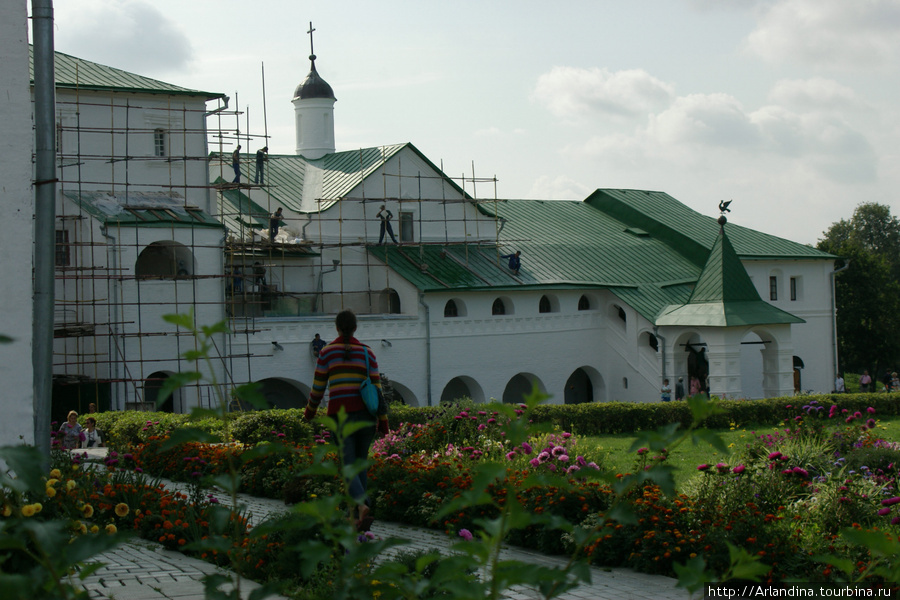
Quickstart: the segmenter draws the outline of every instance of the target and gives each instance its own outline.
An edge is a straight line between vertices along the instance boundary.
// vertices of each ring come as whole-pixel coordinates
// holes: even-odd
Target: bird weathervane
[[[731,204],[732,200],[724,201],[725,200],[721,201],[720,201],[718,206],[719,210],[722,215],[727,212],[730,212],[729,205]]]

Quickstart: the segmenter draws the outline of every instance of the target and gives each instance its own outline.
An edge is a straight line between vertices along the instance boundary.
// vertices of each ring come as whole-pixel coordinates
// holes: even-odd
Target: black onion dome
[[[294,99],[305,99],[324,98],[336,100],[334,93],[331,87],[317,72],[315,65],[315,55],[310,55],[311,66],[311,70],[303,82],[300,83],[295,90]]]

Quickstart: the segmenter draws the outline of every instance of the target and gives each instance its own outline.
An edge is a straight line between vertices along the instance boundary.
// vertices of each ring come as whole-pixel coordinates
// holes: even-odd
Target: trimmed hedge
[[[677,422],[689,426],[692,414],[686,401],[643,403],[612,402],[569,405],[546,404],[537,407],[531,415],[534,423],[549,423],[567,431],[583,435],[615,434],[657,429],[661,425]],[[713,400],[724,412],[707,419],[702,425],[712,428],[726,428],[733,424],[777,425],[786,419],[794,417],[806,403],[815,400],[825,407],[835,404],[852,412],[864,412],[870,406],[875,408],[878,416],[900,415],[900,393],[871,393],[867,394],[835,394],[774,398],[759,400]],[[224,425],[217,419],[190,420],[189,415],[154,412],[112,412],[96,413],[98,427],[105,433],[107,445],[123,449],[134,444],[146,442],[149,437],[187,426],[196,427],[224,439]],[[229,414],[233,440],[251,444],[267,440],[284,439],[300,444],[310,443],[315,429],[303,420],[303,409],[270,409]],[[396,429],[402,423],[425,423],[436,419],[455,409],[455,404],[429,407],[413,407],[391,403],[389,414],[391,428]],[[490,405],[481,405],[486,411]]]

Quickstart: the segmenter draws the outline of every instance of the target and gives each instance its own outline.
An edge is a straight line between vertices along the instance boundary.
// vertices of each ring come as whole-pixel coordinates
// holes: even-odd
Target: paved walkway
[[[81,582],[92,598],[99,600],[205,600],[202,577],[208,574],[228,572],[203,561],[164,548],[156,543],[136,538],[119,548],[95,557],[97,561],[106,565]],[[565,600],[684,600],[690,597],[686,591],[675,587],[676,580],[663,576],[642,574],[628,569],[591,567],[591,581],[559,597]],[[444,534],[430,530],[393,523],[375,521],[370,531],[382,539],[399,538],[409,542],[396,550],[432,551],[436,548],[448,551],[453,541]],[[271,516],[290,509],[282,501],[243,495],[238,500],[247,506],[251,524]],[[567,562],[561,557],[545,555],[516,547],[505,547],[501,554],[502,560],[517,560],[525,563],[561,567]],[[536,591],[525,588],[513,588],[503,596],[509,600],[529,600],[541,597]],[[241,597],[247,599],[251,591],[259,586],[254,582],[241,580]],[[89,451],[99,459],[104,449]],[[181,489],[183,484],[167,482],[174,489]]]

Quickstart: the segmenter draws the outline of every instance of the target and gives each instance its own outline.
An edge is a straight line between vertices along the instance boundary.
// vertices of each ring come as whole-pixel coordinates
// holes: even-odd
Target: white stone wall
[[[831,273],[834,267],[832,260],[785,260],[781,261],[744,261],[744,265],[762,299],[777,307],[803,319],[806,323],[791,325],[793,353],[802,359],[804,366],[801,375],[802,390],[827,393],[833,389],[834,379],[834,338],[832,304]],[[777,300],[770,300],[769,279],[772,275],[777,278]],[[795,278],[797,291],[796,300],[791,300],[790,279]]]
[[[4,317],[0,332],[14,339],[12,344],[0,344],[0,379],[3,385],[3,393],[0,397],[0,445],[34,442],[33,429],[32,306],[33,189],[31,184],[33,141],[30,95],[26,3],[21,0],[0,3],[0,83],[0,120],[5,126],[0,140],[0,153],[4,158],[0,163],[0,201],[4,208],[4,232],[0,239],[0,253],[3,257],[4,285],[0,286],[0,303],[4,308]]]

